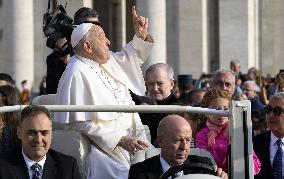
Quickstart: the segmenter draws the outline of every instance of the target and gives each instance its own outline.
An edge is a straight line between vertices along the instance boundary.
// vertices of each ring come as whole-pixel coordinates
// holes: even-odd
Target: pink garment
[[[211,153],[218,167],[222,168],[226,173],[227,171],[227,156],[228,152],[229,140],[226,134],[225,135],[223,134],[227,132],[226,131],[224,127],[219,133],[218,132],[214,140],[215,145],[209,146],[209,142],[208,139],[210,138],[210,141],[212,136],[210,137],[210,131],[208,127],[204,127],[201,131],[197,133],[196,138],[196,144],[197,148],[205,149]],[[258,158],[253,151],[254,171],[254,175],[258,174],[259,173],[261,168],[261,164]]]
[[[227,130],[223,133],[225,137],[228,137],[228,132],[229,134],[228,128],[226,128],[228,123],[227,121],[224,125],[220,126],[217,125],[208,120],[206,121],[206,125],[209,129],[208,138],[208,146],[210,146],[211,147],[215,145],[215,139],[218,134],[219,133],[223,130],[225,129]]]

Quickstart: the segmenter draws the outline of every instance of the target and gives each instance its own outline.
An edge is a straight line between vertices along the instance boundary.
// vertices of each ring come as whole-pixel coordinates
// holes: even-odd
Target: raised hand
[[[136,10],[135,6],[132,7],[132,12],[134,28],[136,36],[144,40],[145,40],[148,34],[148,18],[142,16],[138,16]]]

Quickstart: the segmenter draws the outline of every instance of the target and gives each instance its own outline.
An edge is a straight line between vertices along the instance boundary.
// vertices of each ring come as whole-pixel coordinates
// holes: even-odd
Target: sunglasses
[[[276,116],[279,116],[284,113],[284,108],[283,108],[279,106],[277,106],[273,108],[272,107],[268,105],[268,106],[265,107],[265,113],[268,114],[271,112],[274,112],[272,113]]]

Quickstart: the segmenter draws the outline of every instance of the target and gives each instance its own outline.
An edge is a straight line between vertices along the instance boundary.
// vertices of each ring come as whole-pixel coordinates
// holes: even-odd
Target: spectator
[[[21,116],[21,122],[17,132],[18,136],[22,143],[22,148],[17,148],[11,151],[7,152],[0,156],[0,178],[18,179],[19,178],[48,179],[79,179],[81,178],[77,164],[76,159],[72,157],[55,151],[50,148],[51,141],[52,135],[52,124],[50,114],[46,108],[38,106],[28,106],[22,111]]]
[[[141,95],[145,94],[145,90],[144,81],[140,66],[147,57],[154,44],[154,40],[148,32],[148,19],[141,16],[137,16],[134,6],[132,12],[135,35],[132,41],[124,47],[123,51],[118,53],[109,52],[109,41],[105,36],[103,29],[99,26],[91,23],[84,23],[77,26],[73,31],[71,37],[71,43],[74,49],[74,56],[72,56],[63,74],[59,83],[55,102],[56,104],[73,105],[127,105],[134,104],[129,93],[129,89],[135,93]],[[127,178],[130,165],[130,159],[136,151],[147,148],[149,144],[140,119],[137,113],[103,112],[64,112],[62,113],[55,113],[55,121],[63,123],[67,123],[70,128],[81,132],[88,136],[94,145],[91,146],[91,150],[87,158],[86,165],[87,178]]]
[[[64,71],[68,62],[71,53],[71,49],[70,42],[63,36],[57,40],[54,51],[50,54],[47,56],[46,61],[47,67],[46,86],[46,93],[49,94],[55,94],[57,91],[58,84],[62,74]]]
[[[0,120],[1,125],[0,126],[0,153],[3,153],[14,148],[19,146],[20,142],[17,137],[17,128],[20,122],[20,112],[8,112],[1,114],[2,118]],[[18,96],[19,96],[17,91],[16,88],[10,85],[2,85],[4,86],[0,86],[0,106],[11,106],[18,105],[20,104]]]
[[[192,137],[191,128],[185,119],[177,115],[169,115],[164,118],[160,122],[157,131],[158,136],[157,137],[159,145],[161,148],[161,154],[150,158],[142,162],[134,164],[130,168],[129,175],[129,179],[157,179],[171,167],[179,165],[186,163],[201,163],[213,166],[209,158],[191,155],[189,155],[190,151],[190,142]],[[220,176],[222,178],[227,178],[227,174],[219,168],[217,171],[217,176]],[[192,170],[188,171],[186,170],[181,174],[196,173],[205,173],[201,170]]]
[[[256,91],[257,90],[257,86],[255,82],[256,81],[252,81],[248,80],[250,81],[245,81],[242,86],[242,89],[244,93],[251,102],[251,112],[252,122],[254,123],[259,122],[263,120],[265,115],[264,110],[264,106],[260,101]]]
[[[234,95],[235,87],[235,78],[234,73],[230,70],[220,69],[212,73],[211,81],[210,85],[212,89],[220,89],[227,92],[232,96]]]
[[[91,8],[85,7],[83,7],[76,11],[76,12],[74,16],[74,25],[79,25],[83,23],[91,23],[96,25],[100,25],[101,24],[99,20],[99,15],[97,11]]]
[[[254,137],[253,144],[254,150],[256,154],[259,158],[262,166],[259,174],[255,176],[255,179],[263,179],[282,178],[284,177],[283,170],[283,164],[282,166],[283,158],[283,152],[284,130],[284,93],[280,93],[273,96],[269,102],[269,105],[265,108],[266,118],[267,124],[269,131],[261,134]],[[277,168],[280,167],[280,172],[277,172]],[[278,162],[276,161],[280,161],[280,166]],[[282,154],[282,157],[278,157]],[[279,143],[279,147],[278,144],[276,144]]]
[[[40,95],[46,95],[47,94],[46,91],[46,76],[43,76],[39,87],[40,93]]]
[[[177,104],[180,105],[182,104],[178,99],[172,92],[174,85],[174,73],[172,67],[166,64],[162,63],[152,64],[146,71],[145,76],[145,81],[147,89],[148,95],[155,100],[157,105],[173,105]],[[143,124],[149,126],[151,136],[151,140],[152,144],[156,145],[155,141],[157,136],[157,128],[159,123],[162,119],[164,117],[169,114],[165,113],[158,113],[154,114],[152,113],[150,114],[144,114],[141,116]]]
[[[228,117],[223,117],[212,115],[206,115],[206,119],[207,119],[205,128],[198,132],[196,139],[196,146],[199,148],[204,149],[210,152],[214,158],[216,162],[218,167],[221,167],[224,171],[228,171],[227,166],[228,161],[227,159],[229,143],[229,121]],[[205,94],[202,101],[202,107],[213,109],[224,110],[228,110],[229,106],[229,102],[231,98],[227,92],[220,90],[216,89],[212,89]],[[257,157],[254,154],[254,173],[257,174],[260,169],[260,163]]]
[[[21,83],[22,87],[22,91],[20,96],[20,100],[21,104],[28,105],[29,105],[30,101],[30,92],[27,86],[27,80],[23,80]]]
[[[235,80],[237,81],[239,78],[241,81],[245,81],[245,75],[242,74],[241,69],[241,65],[239,60],[231,60],[230,63],[230,68],[235,75]]]
[[[14,81],[12,77],[8,74],[4,73],[0,73],[0,86],[5,85],[10,85],[14,86]]]

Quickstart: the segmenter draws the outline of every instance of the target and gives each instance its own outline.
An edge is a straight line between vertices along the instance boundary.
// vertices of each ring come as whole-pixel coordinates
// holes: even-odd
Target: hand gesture
[[[138,151],[141,150],[146,149],[148,147],[147,143],[143,142],[143,141],[132,137],[124,136],[120,139],[120,140],[118,144],[118,146],[122,147],[124,149],[132,154],[133,154]]]
[[[132,8],[132,12],[134,28],[136,36],[144,40],[145,40],[148,34],[148,18],[142,16],[138,16],[134,5]]]

